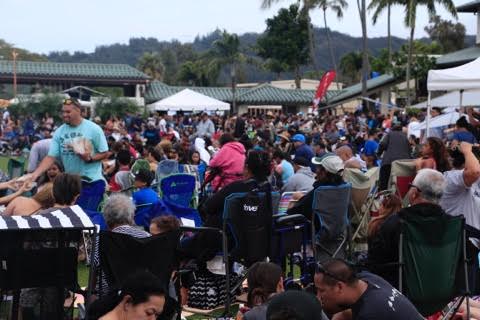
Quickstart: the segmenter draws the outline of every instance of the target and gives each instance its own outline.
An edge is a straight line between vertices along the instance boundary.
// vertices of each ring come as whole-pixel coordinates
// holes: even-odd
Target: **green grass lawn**
[[[85,265],[85,263],[84,262],[80,262],[78,265],[77,276],[78,274],[78,282],[81,288],[82,287],[86,287],[88,283],[89,271],[89,267]]]

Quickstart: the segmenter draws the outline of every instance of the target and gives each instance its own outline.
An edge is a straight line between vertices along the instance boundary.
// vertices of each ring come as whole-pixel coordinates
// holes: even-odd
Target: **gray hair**
[[[443,194],[446,184],[443,174],[436,170],[430,169],[422,169],[418,171],[416,176],[412,184],[419,190],[423,199],[430,202],[438,204]]]
[[[121,225],[133,225],[135,210],[135,206],[130,198],[121,194],[110,196],[105,205],[103,214],[108,227],[113,227]]]

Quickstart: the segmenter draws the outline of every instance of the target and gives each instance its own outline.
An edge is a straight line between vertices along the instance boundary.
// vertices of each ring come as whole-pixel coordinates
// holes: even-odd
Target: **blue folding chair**
[[[149,230],[150,223],[153,218],[160,215],[167,215],[171,214],[169,207],[160,199],[155,203],[150,203],[136,206],[136,209],[134,218],[135,224],[142,227],[146,230]]]
[[[172,174],[160,180],[160,189],[161,197],[165,200],[183,207],[190,207],[195,194],[195,178],[193,175],[185,174]]]
[[[166,206],[169,210],[169,214],[173,215],[179,219],[182,223],[182,225],[192,227],[202,227],[202,221],[199,213],[196,209],[179,205],[165,198],[164,197],[164,202]],[[162,215],[162,212],[158,211],[154,212],[152,218]]]
[[[351,183],[344,183],[337,186],[320,186],[315,189],[314,194],[314,198],[312,206],[311,230],[312,244],[316,261],[322,260],[332,257],[341,257],[341,251],[347,241],[350,223],[348,214],[351,197]],[[324,254],[320,256],[320,250]]]

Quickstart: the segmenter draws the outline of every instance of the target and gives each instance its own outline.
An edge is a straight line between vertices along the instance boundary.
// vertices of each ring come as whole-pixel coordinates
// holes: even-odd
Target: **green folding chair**
[[[453,217],[445,215],[441,216],[422,216],[410,214],[402,217],[401,231],[399,245],[399,288],[411,301],[422,315],[428,316],[443,309],[456,297],[462,296],[462,300],[469,295],[468,276],[466,256],[466,248],[465,221],[463,216]]]

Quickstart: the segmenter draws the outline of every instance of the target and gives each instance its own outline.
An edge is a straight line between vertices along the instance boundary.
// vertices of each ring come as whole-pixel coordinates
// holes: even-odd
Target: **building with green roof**
[[[441,68],[445,68],[458,66],[472,61],[479,57],[480,57],[480,0],[475,0],[462,5],[456,7],[458,13],[472,13],[476,15],[477,19],[477,26],[476,43],[474,46],[446,54],[441,57],[437,59],[437,65]]]
[[[96,87],[117,87],[122,88],[125,96],[130,97],[141,96],[146,85],[149,80],[148,76],[140,71],[126,64],[73,63],[41,62],[23,61],[17,61],[15,66],[12,60],[0,60],[0,84],[12,85],[14,76],[14,66],[16,70],[17,85],[21,86],[24,85],[34,86],[36,90],[46,87],[52,88],[55,91],[61,91],[75,86]]]
[[[315,94],[315,90],[296,89],[284,89],[273,86],[267,83],[263,83],[251,88],[236,88],[236,102],[241,112],[246,111],[246,107],[251,106],[257,106],[260,108],[263,106],[282,106],[286,112],[297,112],[311,106]],[[170,86],[158,81],[153,81],[147,85],[147,89],[145,95],[146,104],[150,104],[168,97],[181,91],[187,88],[215,99],[230,103],[233,101],[233,95],[230,87],[194,87]],[[327,99],[336,95],[339,91],[327,91]]]

